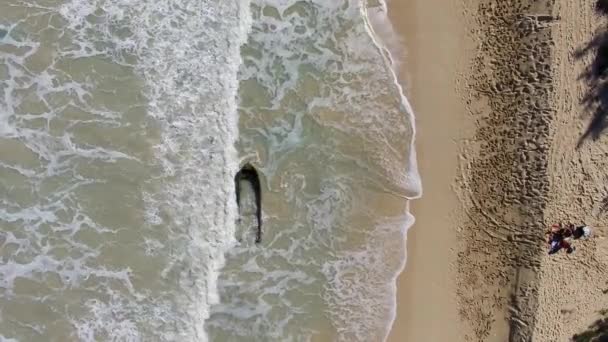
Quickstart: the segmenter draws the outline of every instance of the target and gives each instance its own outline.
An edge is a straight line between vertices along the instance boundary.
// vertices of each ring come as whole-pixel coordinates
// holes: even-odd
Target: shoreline
[[[455,255],[451,248],[456,242],[455,227],[452,223],[459,210],[458,199],[450,186],[457,175],[459,140],[472,126],[467,120],[465,108],[454,89],[462,63],[468,57],[462,47],[465,33],[461,18],[455,15],[460,9],[445,5],[442,0],[419,0],[413,1],[393,0],[388,2],[388,15],[395,30],[402,38],[406,51],[398,77],[414,110],[417,135],[415,140],[418,167],[422,180],[424,196],[409,203],[416,221],[407,233],[407,254],[405,270],[398,276],[396,317],[387,341],[431,341],[454,340],[454,336],[462,336],[453,284]]]
[[[522,0],[515,6],[496,0],[454,0],[448,4],[440,0],[394,1],[389,4],[389,16],[405,42],[409,54],[400,78],[402,82],[411,80],[407,87],[416,115],[418,163],[426,196],[412,203],[412,212],[417,221],[407,236],[407,266],[399,278],[397,315],[389,341],[418,340],[496,341],[530,339],[534,330],[538,306],[539,273],[543,252],[544,215],[549,189],[548,153],[551,141],[549,126],[556,114],[550,100],[554,83],[551,73],[553,51],[552,26],[556,20],[552,15],[553,1]]]
[[[596,136],[581,141],[600,114],[604,124],[608,117],[598,109],[605,105],[608,82],[595,68],[605,67],[608,27],[608,10],[600,14],[596,0],[573,3],[567,0],[523,0],[515,4],[492,0],[427,0],[393,0],[388,3],[388,15],[407,48],[399,78],[416,114],[416,151],[425,196],[410,203],[416,221],[407,234],[407,263],[398,280],[396,317],[387,341],[409,341],[586,341],[605,338],[608,324],[608,232],[608,151],[605,125]],[[568,221],[590,225],[593,230],[592,239],[575,241],[576,253],[547,255],[544,232],[551,224]]]

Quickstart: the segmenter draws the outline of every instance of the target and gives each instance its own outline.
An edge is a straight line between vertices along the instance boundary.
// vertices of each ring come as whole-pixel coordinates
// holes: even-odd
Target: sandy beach
[[[389,4],[389,15],[394,26],[404,40],[406,52],[400,73],[400,78],[416,114],[416,145],[419,169],[422,178],[424,193],[422,198],[412,202],[412,211],[416,218],[416,224],[408,231],[407,256],[407,265],[399,280],[397,316],[389,341],[444,341],[460,335],[454,283],[454,252],[452,248],[456,241],[454,220],[459,211],[457,197],[450,187],[457,174],[458,156],[458,141],[466,132],[468,122],[464,105],[455,90],[456,82],[466,59],[464,26],[458,13],[457,2],[445,7],[443,0],[423,1],[392,0]]]
[[[400,77],[416,114],[418,160],[424,191],[422,199],[413,202],[412,211],[417,221],[408,234],[406,268],[399,280],[397,315],[389,341],[588,341],[604,336],[608,324],[604,310],[608,309],[608,243],[605,239],[608,156],[602,113],[604,84],[599,68],[606,64],[598,55],[605,43],[606,21],[596,10],[596,1],[575,2],[560,0],[503,2],[494,0],[418,1],[393,0],[389,4],[389,16],[403,39],[407,51]],[[547,255],[544,233],[551,224],[568,221],[593,227],[592,239],[574,241],[575,253]],[[585,133],[593,121],[595,130]]]

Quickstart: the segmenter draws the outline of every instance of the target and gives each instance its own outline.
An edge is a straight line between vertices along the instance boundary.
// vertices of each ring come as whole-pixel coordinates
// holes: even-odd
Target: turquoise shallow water
[[[0,339],[27,341],[113,340],[118,341],[236,341],[382,340],[394,317],[394,278],[403,265],[405,231],[411,223],[406,199],[420,193],[412,144],[411,112],[390,68],[390,58],[368,22],[368,12],[382,10],[381,4],[344,1],[333,4],[286,0],[229,2],[178,0],[164,2],[119,0],[40,0],[31,3],[9,0],[0,3],[0,266]],[[252,242],[253,198],[246,190],[240,214],[235,202],[233,176],[245,161],[257,166],[262,178],[264,232],[262,244]]]

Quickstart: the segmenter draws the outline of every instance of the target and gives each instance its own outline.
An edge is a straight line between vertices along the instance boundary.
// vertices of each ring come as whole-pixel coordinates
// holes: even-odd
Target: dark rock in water
[[[235,188],[237,205],[240,210],[241,202],[241,189],[240,185],[241,181],[249,182],[254,192],[256,205],[256,212],[257,224],[256,237],[255,242],[260,244],[262,237],[262,229],[261,206],[261,189],[259,177],[257,170],[250,164],[246,163],[235,176]]]
[[[8,30],[4,29],[5,28],[0,28],[0,40],[4,39],[8,33]]]

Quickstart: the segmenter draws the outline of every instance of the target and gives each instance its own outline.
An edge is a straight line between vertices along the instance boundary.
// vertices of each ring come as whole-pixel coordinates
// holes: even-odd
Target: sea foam
[[[240,64],[239,49],[248,32],[249,2],[179,1],[164,2],[120,0],[98,1],[69,0],[56,5],[46,2],[23,4],[10,0],[0,15],[0,25],[6,32],[0,40],[0,190],[1,257],[0,276],[1,329],[5,338],[65,340],[167,340],[198,341],[207,339],[203,327],[210,305],[217,301],[216,280],[225,249],[234,243],[235,213],[233,175],[239,165],[234,145],[238,132],[236,106],[237,72]]]
[[[392,57],[369,22],[367,5],[357,1],[315,2],[275,1],[252,1],[252,28],[247,45],[243,47],[239,97],[240,129],[239,150],[244,159],[258,165],[265,182],[263,191],[264,237],[261,246],[243,241],[228,251],[224,268],[219,280],[221,302],[214,306],[206,327],[215,338],[252,339],[369,341],[384,339],[394,318],[395,306],[395,281],[405,262],[405,232],[414,219],[407,211],[407,199],[419,196],[420,188],[413,147],[413,113],[397,80]],[[244,219],[238,229],[251,229]]]

